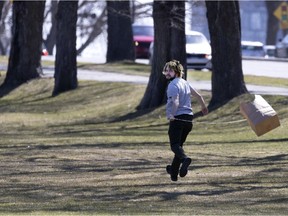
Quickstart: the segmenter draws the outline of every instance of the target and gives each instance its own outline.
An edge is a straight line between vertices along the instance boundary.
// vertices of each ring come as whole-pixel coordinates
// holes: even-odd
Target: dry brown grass
[[[164,116],[164,106],[147,113],[138,113],[135,109],[144,93],[145,86],[133,84],[90,82],[81,82],[78,89],[53,98],[51,95],[53,82],[49,78],[32,81],[20,87],[5,97],[0,99],[0,129],[1,133],[0,148],[1,185],[0,212],[5,215],[149,215],[287,215],[288,177],[288,137],[287,133],[288,121],[287,97],[263,96],[279,113],[282,126],[260,137],[256,137],[246,122],[227,123],[243,119],[239,112],[239,103],[243,98],[236,98],[226,105],[204,117],[195,120],[194,128],[185,145],[185,150],[192,158],[192,165],[188,175],[177,182],[172,182],[165,170],[166,165],[171,162],[173,156],[169,147],[167,133],[167,122]],[[210,96],[210,92],[202,92],[208,102]],[[200,108],[195,104],[195,111]]]

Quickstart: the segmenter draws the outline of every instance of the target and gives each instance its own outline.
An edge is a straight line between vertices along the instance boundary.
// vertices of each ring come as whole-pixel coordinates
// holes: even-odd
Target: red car
[[[135,50],[136,58],[149,58],[149,48],[152,41],[153,43],[154,39],[154,28],[153,26],[143,25],[134,25],[132,26],[133,30],[133,38],[135,45]]]

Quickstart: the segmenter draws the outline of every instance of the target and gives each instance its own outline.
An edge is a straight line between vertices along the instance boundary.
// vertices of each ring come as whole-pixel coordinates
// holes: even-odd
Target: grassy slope
[[[12,214],[58,215],[101,214],[146,215],[159,214],[168,215],[215,214],[219,215],[254,214],[287,214],[288,140],[287,130],[288,124],[287,97],[263,96],[279,113],[282,126],[260,137],[256,136],[239,113],[239,104],[246,96],[236,98],[218,110],[195,120],[194,128],[185,145],[185,149],[194,161],[187,176],[175,183],[170,181],[169,177],[165,172],[165,167],[171,160],[173,156],[169,148],[164,106],[145,114],[135,113],[135,109],[144,93],[145,86],[130,84],[93,82],[81,82],[78,89],[54,98],[50,96],[52,91],[53,82],[50,78],[32,81],[18,88],[5,97],[0,99],[0,118],[1,138],[0,143],[1,165],[0,211],[3,215]],[[211,93],[202,92],[208,102]],[[200,108],[195,104],[195,112]]]

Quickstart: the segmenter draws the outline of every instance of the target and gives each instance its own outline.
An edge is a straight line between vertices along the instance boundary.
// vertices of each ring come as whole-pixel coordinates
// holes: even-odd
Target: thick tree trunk
[[[184,68],[185,72],[187,71],[187,67],[186,46],[185,25],[185,1],[174,1],[173,4],[171,13],[170,17],[171,21],[171,59],[175,59],[179,61],[180,61]],[[186,79],[187,75],[187,73],[182,77]]]
[[[152,69],[147,87],[144,96],[139,104],[138,109],[145,109],[154,108],[159,106],[166,102],[166,88],[168,83],[166,79],[162,73],[163,68],[166,62],[175,59],[180,60],[184,67],[186,67],[186,51],[185,22],[184,24],[185,16],[185,2],[169,1],[154,1],[153,8],[154,30],[154,49],[152,63]]]
[[[2,14],[2,10],[4,5],[4,1],[0,1],[0,19],[1,21]]]
[[[77,15],[78,1],[61,1],[58,3],[57,22],[56,49],[55,74],[54,76],[55,80],[54,90],[52,95],[55,96],[62,92],[63,92],[77,88],[78,84],[77,79],[77,67],[76,44],[76,31]]]
[[[108,38],[107,57],[106,55],[107,62],[112,62],[124,60],[128,60],[135,61],[135,54],[132,29],[132,24],[130,10],[130,1],[107,0],[108,22]]]
[[[13,1],[13,27],[12,34],[13,34],[11,47],[7,74],[3,85],[10,86],[17,86],[29,80],[39,77],[42,71],[41,66],[41,58],[42,36],[42,28],[44,15],[45,1]]]
[[[206,1],[207,13],[212,50],[212,63],[213,67],[212,74],[212,98],[209,105],[210,108],[221,105],[235,97],[247,92],[246,86],[245,86],[242,68],[241,45],[241,32],[240,23],[239,2],[236,0],[232,1]]]
[[[276,1],[266,1],[266,7],[268,15],[267,25],[266,40],[266,44],[269,45],[275,45],[277,41],[277,33],[279,29],[279,20],[274,16],[274,12],[280,4],[282,2]]]

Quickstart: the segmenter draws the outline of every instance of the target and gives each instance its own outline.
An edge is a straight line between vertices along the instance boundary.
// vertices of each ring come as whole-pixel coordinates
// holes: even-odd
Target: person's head
[[[164,76],[168,79],[172,79],[176,77],[182,77],[184,73],[184,69],[182,65],[181,65],[179,61],[175,60],[170,60],[172,61],[167,62],[164,67],[162,72]]]

